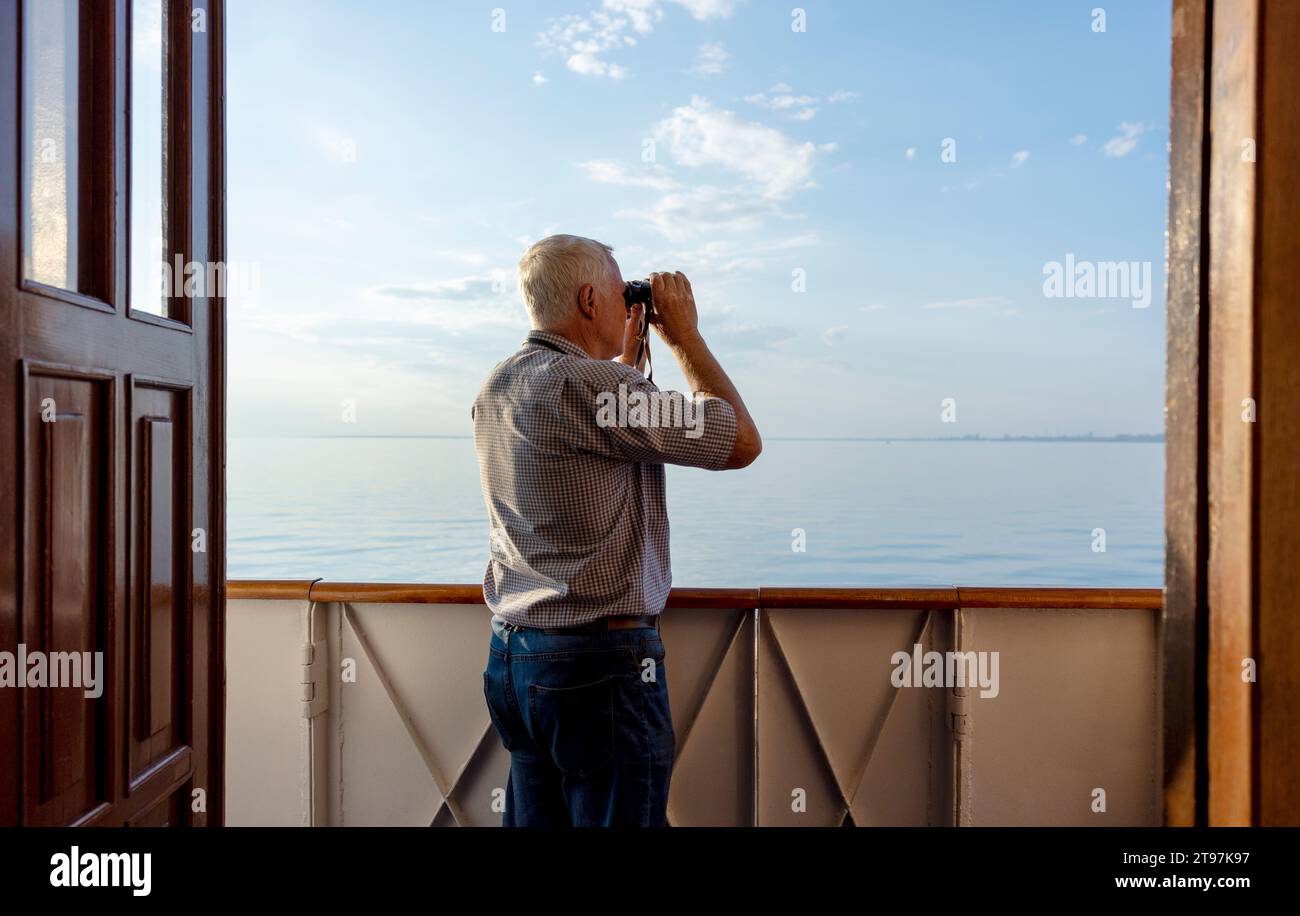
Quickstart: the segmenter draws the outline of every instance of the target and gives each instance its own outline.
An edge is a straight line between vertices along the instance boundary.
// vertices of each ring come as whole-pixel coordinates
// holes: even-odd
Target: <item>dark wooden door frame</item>
[[[105,651],[106,689],[86,727],[87,743],[60,752],[93,755],[95,770],[86,794],[47,805],[33,802],[33,781],[43,778],[29,764],[27,690],[0,690],[0,825],[39,823],[220,825],[224,820],[225,620],[225,305],[220,295],[172,300],[169,320],[130,310],[127,298],[127,148],[130,122],[128,0],[81,5],[82,40],[91,35],[92,49],[81,48],[81,67],[93,69],[96,103],[78,129],[84,199],[78,215],[93,223],[84,244],[95,273],[81,291],[70,292],[23,280],[21,258],[20,117],[22,0],[0,0],[0,134],[15,140],[0,145],[0,510],[0,649],[10,650],[27,637],[24,620],[36,612],[25,594],[45,596],[30,569],[58,582],[57,563],[40,559],[27,530],[32,514],[43,512],[26,490],[34,468],[22,451],[32,440],[28,397],[35,385],[70,384],[92,409],[85,421],[102,467],[90,470],[96,531],[87,589],[65,588],[64,595],[83,594],[94,611],[95,644]],[[170,246],[184,261],[225,262],[224,0],[165,0],[170,18],[166,94],[169,116]],[[187,459],[167,471],[163,520],[174,527],[175,542],[160,565],[174,594],[161,598],[164,626],[182,628],[169,661],[181,686],[152,686],[135,639],[149,623],[140,617],[151,574],[141,561],[147,521],[136,492],[144,466],[138,444],[152,421],[150,399],[176,413],[157,441],[181,443],[159,454]],[[152,730],[149,702],[140,685],[160,693],[165,731]],[[192,552],[187,522],[205,531],[206,551]],[[205,810],[193,811],[193,789],[203,789]]]
[[[201,776],[207,787],[207,813],[199,823],[209,826],[224,826],[225,789],[226,653],[226,426],[227,324],[226,301],[223,295],[210,294],[203,302],[205,315],[195,314],[193,321],[206,323],[208,342],[206,365],[209,398],[196,411],[196,422],[204,422],[208,431],[209,474],[202,480],[195,480],[193,498],[209,507],[208,569],[203,580],[192,583],[196,591],[201,589],[209,607],[195,641],[207,646],[207,657],[192,660],[193,675],[209,685],[205,722],[195,724],[206,732],[207,753]],[[193,160],[206,168],[190,177],[196,208],[201,199],[204,213],[191,219],[191,227],[206,229],[207,238],[191,240],[195,251],[208,251],[209,260],[226,264],[226,29],[225,0],[191,0],[190,7],[207,13],[208,41],[192,45],[194,75],[206,75],[206,86],[194,88],[192,111],[205,113],[202,125],[196,113],[193,131],[195,148],[203,148],[207,155]]]
[[[226,647],[226,582],[227,352],[227,317],[225,297],[215,295],[208,300],[210,328],[209,370],[210,374],[209,423],[212,463],[205,496],[211,509],[210,567],[206,586],[211,600],[209,650],[206,675],[210,688],[210,703],[208,780],[210,787],[207,826],[225,825]],[[204,50],[208,56],[203,68],[208,75],[207,202],[208,248],[215,260],[227,261],[226,126],[226,19],[225,0],[194,0],[192,6],[206,8],[211,25],[210,38]]]
[[[1165,493],[1166,509],[1165,601],[1162,613],[1159,666],[1162,689],[1162,754],[1164,821],[1168,825],[1191,826],[1203,819],[1206,784],[1205,661],[1206,657],[1205,564],[1208,556],[1205,471],[1205,386],[1201,364],[1208,344],[1206,207],[1210,54],[1209,0],[1174,0],[1172,28],[1167,290],[1167,348]]]
[[[1300,753],[1300,616],[1295,609],[1300,587],[1300,408],[1294,393],[1300,389],[1300,275],[1300,234],[1293,221],[1300,210],[1300,107],[1294,91],[1300,80],[1300,4],[1267,0],[1174,0],[1167,338],[1166,583],[1161,636],[1163,785],[1166,823],[1173,825],[1300,825],[1300,786],[1294,776]],[[1254,664],[1254,680],[1242,673]]]

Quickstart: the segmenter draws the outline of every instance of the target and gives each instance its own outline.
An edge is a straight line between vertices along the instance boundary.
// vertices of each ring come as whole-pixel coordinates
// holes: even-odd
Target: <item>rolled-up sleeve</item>
[[[566,379],[560,399],[560,421],[572,429],[574,446],[581,450],[628,462],[670,464],[717,470],[723,469],[733,450],[737,431],[735,409],[724,399],[712,396],[693,396],[674,391],[662,391],[630,367],[608,362],[589,373]]]

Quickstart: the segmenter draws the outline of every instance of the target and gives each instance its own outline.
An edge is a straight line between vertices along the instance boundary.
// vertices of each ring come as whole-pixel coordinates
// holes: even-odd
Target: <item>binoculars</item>
[[[642,303],[646,306],[645,310],[647,314],[652,310],[652,288],[649,280],[636,280],[625,283],[624,296],[626,306],[630,310],[631,306],[637,303]]]

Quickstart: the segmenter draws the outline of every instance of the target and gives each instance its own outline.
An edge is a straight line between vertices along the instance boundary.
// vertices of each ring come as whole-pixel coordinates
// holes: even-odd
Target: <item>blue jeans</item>
[[[492,633],[484,679],[484,693],[492,724],[511,758],[502,826],[665,826],[669,784],[676,748],[664,666],[665,648],[656,627],[641,627],[568,633],[508,626],[503,633]]]

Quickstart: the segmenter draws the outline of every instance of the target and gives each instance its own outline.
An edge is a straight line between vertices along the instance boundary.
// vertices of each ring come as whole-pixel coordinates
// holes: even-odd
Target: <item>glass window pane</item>
[[[168,255],[165,243],[167,236],[166,177],[166,91],[167,73],[165,52],[166,14],[164,0],[131,0],[131,53],[130,296],[130,308],[158,315],[167,315],[167,298],[164,290]]]
[[[80,108],[79,87],[78,0],[30,0],[24,4],[23,137],[23,198],[26,226],[23,245],[23,277],[45,284],[74,291],[82,290],[79,276],[78,213],[79,176],[78,129]]]

